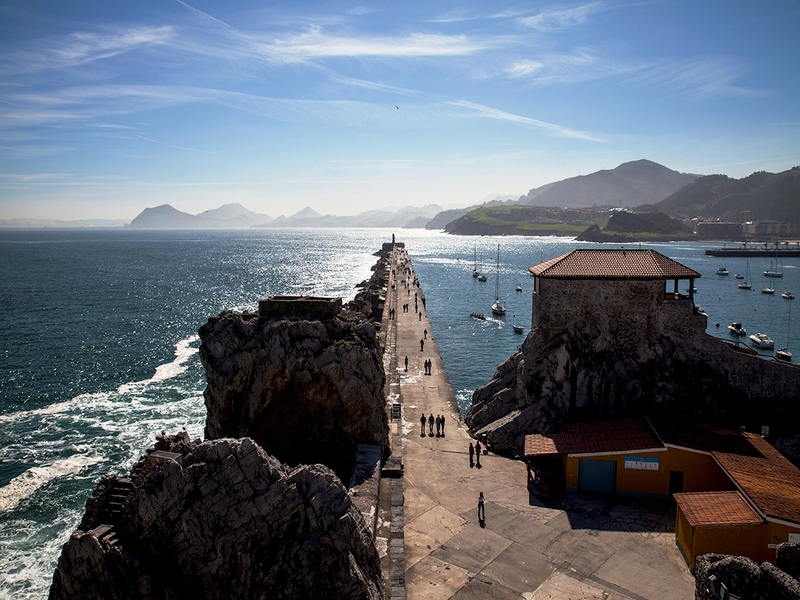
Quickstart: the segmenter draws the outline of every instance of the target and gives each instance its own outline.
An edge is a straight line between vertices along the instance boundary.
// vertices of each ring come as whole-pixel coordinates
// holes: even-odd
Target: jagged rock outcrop
[[[321,465],[287,468],[249,439],[233,440],[191,441],[185,433],[160,439],[154,451],[136,464],[129,479],[106,475],[88,501],[84,518],[63,549],[49,595],[50,600],[118,600],[294,598],[383,598],[380,562],[369,530],[335,473]]]
[[[643,414],[660,414],[684,420],[734,428],[743,425],[757,432],[761,425],[771,425],[771,434],[780,435],[783,427],[798,420],[800,409],[794,399],[800,397],[800,367],[762,359],[737,352],[722,341],[702,333],[660,330],[650,337],[641,332],[638,341],[621,343],[620,333],[603,320],[592,323],[576,318],[558,335],[546,342],[539,328],[532,329],[522,346],[522,350],[499,366],[490,382],[474,392],[471,406],[465,420],[474,433],[486,433],[494,451],[510,453],[523,447],[525,434],[558,432],[565,422],[625,417]]]
[[[348,481],[357,443],[382,446],[385,457],[389,454],[388,422],[385,410],[383,356],[373,327],[361,314],[345,311],[336,316],[319,320],[261,317],[256,314],[226,312],[211,318],[200,330],[200,356],[206,371],[207,385],[204,395],[208,413],[204,432],[207,439],[250,437],[272,455],[289,464],[322,463],[334,470],[343,481]]]
[[[695,572],[696,587],[695,600],[715,600],[722,597],[720,590],[723,584],[729,593],[743,599],[756,600],[800,600],[800,582],[792,577],[775,565],[765,562],[760,565],[747,557],[716,554],[708,554],[698,557]]]

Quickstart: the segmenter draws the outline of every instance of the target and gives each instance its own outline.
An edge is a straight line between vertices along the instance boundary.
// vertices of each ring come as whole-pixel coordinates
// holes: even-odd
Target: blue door
[[[585,459],[579,459],[579,475],[578,490],[588,492],[611,493],[615,493],[616,473],[616,461]]]

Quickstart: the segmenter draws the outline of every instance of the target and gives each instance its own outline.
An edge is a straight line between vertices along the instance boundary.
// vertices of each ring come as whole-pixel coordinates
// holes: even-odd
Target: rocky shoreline
[[[385,336],[380,333],[392,245],[385,245],[370,277],[343,311],[340,299],[274,298],[262,302],[258,313],[223,313],[210,319],[200,330],[200,355],[207,377],[205,440],[191,440],[185,432],[170,436],[163,432],[127,476],[111,474],[104,477],[88,500],[83,520],[62,549],[49,594],[50,600],[91,599],[303,598],[385,598],[384,583],[375,537],[380,467],[390,453],[383,359]]]

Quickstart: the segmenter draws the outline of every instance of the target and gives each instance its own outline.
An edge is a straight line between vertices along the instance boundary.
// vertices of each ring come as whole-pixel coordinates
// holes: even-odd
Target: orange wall
[[[748,557],[759,563],[769,560],[775,562],[775,550],[767,547],[769,532],[767,523],[759,525],[722,526],[716,527],[704,527],[694,528],[693,534],[693,546],[691,556],[691,568],[694,569],[697,557],[709,553],[716,553],[736,555]]]
[[[768,561],[774,564],[777,550],[768,546],[788,541],[788,533],[800,533],[800,525],[794,527],[777,523],[769,522],[760,525],[705,527],[692,528],[679,508],[676,520],[676,539],[692,570],[695,568],[697,556],[708,553],[730,554],[748,557],[758,563]]]
[[[620,454],[582,458],[593,460],[613,460],[617,462],[617,477],[616,482],[617,492],[622,493],[657,495],[668,495],[669,489],[670,471],[680,471],[684,473],[683,492],[702,491],[721,491],[734,489],[730,480],[710,455],[670,447],[664,452],[639,453],[635,452]],[[659,458],[659,471],[624,469],[626,456]],[[566,457],[565,464],[566,486],[573,488],[578,487],[579,457]]]

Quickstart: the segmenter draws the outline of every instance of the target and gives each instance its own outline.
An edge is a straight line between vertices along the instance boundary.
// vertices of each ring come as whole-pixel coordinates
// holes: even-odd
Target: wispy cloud
[[[136,133],[136,137],[156,144],[171,148],[193,152],[209,154],[217,154],[216,152],[205,150],[185,147],[171,144],[159,141]]]
[[[174,29],[168,25],[157,27],[132,27],[99,33],[95,32],[74,32],[62,38],[39,40],[36,49],[20,50],[8,53],[0,64],[0,73],[7,75],[40,71],[48,69],[53,70],[64,69],[95,61],[109,58],[147,46],[163,44],[174,36]]]
[[[525,26],[544,32],[553,32],[572,28],[585,22],[590,15],[600,10],[604,6],[602,2],[593,2],[588,4],[566,9],[544,11],[536,15],[520,18],[519,23]]]
[[[532,126],[544,130],[561,137],[579,139],[596,142],[604,142],[604,140],[583,132],[575,130],[559,125],[507,112],[471,102],[461,100],[461,101],[446,102],[446,104],[467,109],[487,118],[517,123]]]
[[[315,26],[302,33],[259,45],[258,50],[265,56],[281,62],[300,62],[313,59],[339,57],[429,57],[467,55],[487,49],[491,44],[473,39],[466,35],[452,35],[416,33],[401,37],[383,36],[369,36],[353,37],[332,35]]]
[[[736,83],[752,69],[751,65],[732,57],[715,56],[711,57],[700,57],[677,63],[653,65],[634,79],[637,83],[665,87],[674,94],[684,96],[694,100],[736,96],[743,97],[762,97],[770,95],[769,91],[741,86]]]
[[[568,54],[547,54],[535,59],[520,59],[505,69],[506,76],[513,79],[526,79],[537,84],[568,84],[614,76],[624,75],[639,71],[644,67],[639,64],[632,64],[600,58],[587,50],[578,50]]]
[[[370,7],[361,6],[355,7],[350,9],[346,11],[346,14],[356,16],[361,16],[361,15],[373,13],[377,11],[377,9]]]

